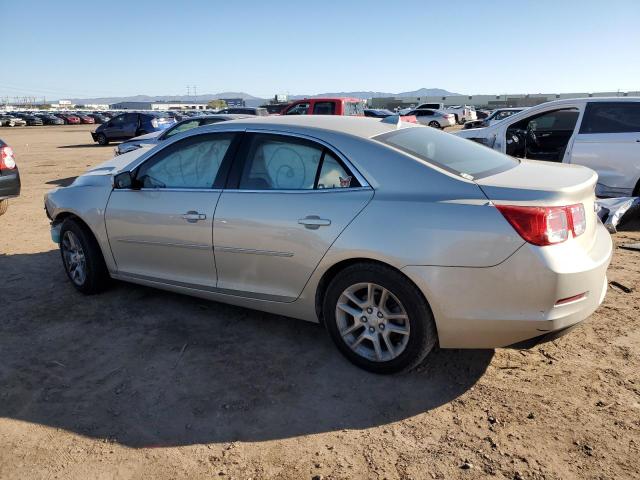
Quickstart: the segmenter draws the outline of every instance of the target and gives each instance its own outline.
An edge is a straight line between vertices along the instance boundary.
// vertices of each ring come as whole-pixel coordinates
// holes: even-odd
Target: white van
[[[587,166],[596,171],[599,176],[596,192],[598,196],[640,196],[640,97],[606,97],[559,100],[542,104],[520,112],[496,124],[485,128],[461,130],[456,135],[473,140],[515,157],[556,162],[571,163]]]

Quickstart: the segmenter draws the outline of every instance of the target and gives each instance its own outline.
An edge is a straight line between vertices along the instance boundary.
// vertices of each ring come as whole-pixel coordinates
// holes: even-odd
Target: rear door
[[[595,170],[599,176],[597,188],[597,193],[602,195],[625,196],[632,195],[640,177],[640,102],[592,102],[587,104],[583,119],[571,153],[570,162],[587,166]]]
[[[347,161],[325,145],[313,139],[279,134],[255,132],[246,134],[227,186],[221,196],[216,210],[213,235],[218,278],[218,288],[230,294],[276,301],[290,302],[296,299],[326,251],[352,219],[362,210],[373,196],[373,191],[358,174],[349,167]]]
[[[214,289],[217,281],[213,252],[212,235],[213,216],[236,143],[237,134],[221,132],[190,136],[172,143],[147,159],[135,172],[142,188],[136,189],[114,189],[107,205],[105,219],[109,241],[120,274],[132,277],[201,289]]]

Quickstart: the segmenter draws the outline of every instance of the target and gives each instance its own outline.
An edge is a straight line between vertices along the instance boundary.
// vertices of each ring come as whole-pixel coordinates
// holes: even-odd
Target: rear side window
[[[329,152],[325,152],[317,184],[317,189],[349,188],[352,182],[355,182],[352,176],[348,173],[337,159]]]
[[[337,158],[323,146],[307,140],[282,135],[262,134],[253,134],[246,150],[246,159],[238,188],[246,190],[308,190],[330,188],[344,188],[360,186],[357,181],[347,171]]]
[[[480,178],[510,169],[519,164],[518,160],[471,141],[448,134],[437,132],[429,127],[409,127],[383,134],[372,138],[375,140],[398,149],[448,171],[466,177]]]
[[[335,115],[336,104],[333,102],[317,102],[314,104],[313,113],[315,115]]]
[[[614,102],[610,103],[602,102],[588,103],[580,130],[580,134],[640,132],[640,102]]]

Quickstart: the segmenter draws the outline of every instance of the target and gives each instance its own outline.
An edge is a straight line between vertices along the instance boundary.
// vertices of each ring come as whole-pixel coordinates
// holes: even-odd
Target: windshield
[[[372,138],[382,143],[394,147],[453,173],[466,177],[480,178],[510,169],[519,164],[518,160],[472,141],[449,134],[434,131],[429,127],[412,127],[405,128],[380,135]]]

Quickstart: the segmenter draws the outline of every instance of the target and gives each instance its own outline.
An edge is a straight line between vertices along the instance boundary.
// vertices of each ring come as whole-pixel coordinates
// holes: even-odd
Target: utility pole
[[[194,97],[197,97],[197,87],[195,84],[193,87],[193,91],[194,93],[193,92]]]

